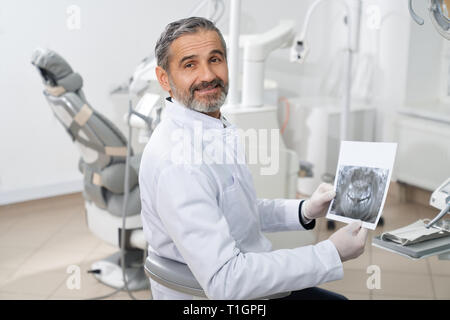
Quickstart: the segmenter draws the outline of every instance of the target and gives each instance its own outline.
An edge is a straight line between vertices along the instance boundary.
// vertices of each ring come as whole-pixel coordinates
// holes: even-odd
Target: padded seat
[[[148,277],[168,288],[187,294],[199,297],[206,298],[206,296],[202,288],[186,264],[173,260],[158,256],[158,255],[152,252],[148,252],[148,256],[145,263],[144,269]],[[260,298],[260,300],[280,298],[287,296],[291,293],[289,292],[285,292],[281,293],[275,294]]]

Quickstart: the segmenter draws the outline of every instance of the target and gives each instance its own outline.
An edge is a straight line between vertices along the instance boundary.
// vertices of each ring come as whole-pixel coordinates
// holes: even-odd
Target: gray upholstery
[[[32,64],[40,71],[45,87],[44,94],[55,116],[64,127],[80,151],[81,157],[79,164],[79,170],[84,174],[84,186],[83,195],[87,201],[92,201],[99,207],[108,211],[115,216],[121,216],[124,197],[125,160],[127,140],[117,127],[109,120],[92,108],[82,92],[83,80],[79,74],[74,72],[70,66],[60,55],[53,51],[44,49],[36,49],[32,56]],[[130,161],[129,199],[126,211],[127,216],[140,214],[140,201],[138,181],[138,175],[140,156],[132,154]]]
[[[144,266],[146,274],[155,281],[167,287],[177,291],[196,296],[202,297],[206,297],[206,296],[202,288],[199,284],[186,264],[181,263],[176,261],[161,257],[152,252],[148,252],[148,256]]]
[[[60,55],[53,51],[39,48],[37,48],[32,55],[32,64],[41,69],[40,71],[49,75],[47,78],[43,75],[45,83],[54,86],[60,85],[57,82],[67,77],[74,73],[70,66]]]
[[[103,187],[104,187],[113,193],[118,194],[124,194],[124,185],[125,171],[126,167],[125,163],[116,163],[108,166],[103,169],[100,173],[101,182]],[[134,186],[138,183],[138,177],[136,171],[132,168],[128,171],[130,172],[129,177],[129,185]]]
[[[167,258],[161,257],[154,253],[148,251],[148,256],[145,263],[144,269],[148,277],[161,284],[171,289],[194,296],[207,298],[202,288],[192,273],[187,265]],[[287,296],[292,292],[283,292],[259,298],[260,300],[281,298]]]

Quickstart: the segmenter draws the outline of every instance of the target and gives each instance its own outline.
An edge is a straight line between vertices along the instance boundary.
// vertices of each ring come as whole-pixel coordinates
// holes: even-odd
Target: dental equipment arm
[[[431,227],[441,219],[445,215],[450,213],[450,198],[449,200],[446,207],[428,224],[427,223],[426,228],[430,228]]]
[[[312,15],[319,4],[327,0],[317,0],[309,7],[305,17],[303,25],[302,30],[299,35],[297,35],[291,49],[291,62],[297,62],[302,63],[305,59],[310,48],[306,44],[306,38]],[[356,50],[358,42],[357,43],[358,36],[355,42],[352,46],[352,31],[349,25],[348,38],[348,43],[347,45],[349,50],[355,49]],[[351,11],[347,3],[342,1],[335,1],[335,3],[339,3],[344,9],[348,18]]]
[[[347,47],[348,53],[347,58],[346,83],[343,104],[343,108],[341,116],[340,131],[340,137],[341,141],[347,140],[347,129],[348,117],[351,101],[351,90],[352,82],[351,75],[353,55],[357,50],[359,45],[359,28],[361,16],[361,0],[354,0],[355,8],[352,8],[344,1],[333,2],[338,3],[344,7],[347,18],[346,22],[348,30],[347,37]],[[292,46],[290,56],[291,62],[303,62],[309,50],[305,42],[306,35],[312,14],[319,4],[326,0],[316,0],[309,8],[307,12],[302,31],[298,37],[297,36]],[[356,13],[352,16],[352,11]]]
[[[294,22],[289,20],[290,21],[281,21],[278,26],[267,32],[260,35],[256,35],[248,39],[244,47],[243,68],[243,74],[242,105],[245,107],[260,107],[263,105],[264,83],[264,63],[270,53],[277,48],[282,48],[291,44],[294,37]]]
[[[146,57],[141,63],[134,72],[130,82],[129,88],[130,94],[137,95],[148,87],[148,83],[151,81],[157,81],[155,70],[157,63],[155,58]]]

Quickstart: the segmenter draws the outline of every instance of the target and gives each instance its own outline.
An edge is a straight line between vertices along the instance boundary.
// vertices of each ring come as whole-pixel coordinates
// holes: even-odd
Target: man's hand
[[[359,220],[348,225],[338,230],[330,236],[329,240],[331,240],[335,246],[340,256],[342,262],[352,259],[356,258],[364,252],[364,248],[367,237],[368,231],[367,229],[361,227],[363,223]]]
[[[328,208],[331,201],[336,195],[334,188],[331,184],[323,183],[313,192],[311,198],[305,201],[302,208],[302,214],[306,219],[311,220],[325,216]]]

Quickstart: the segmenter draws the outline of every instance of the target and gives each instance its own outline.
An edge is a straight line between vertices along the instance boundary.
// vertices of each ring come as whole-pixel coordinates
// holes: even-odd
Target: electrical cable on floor
[[[101,300],[112,296],[123,290],[123,287],[121,287],[112,292],[103,296],[101,296],[90,298],[84,299],[87,300]]]

